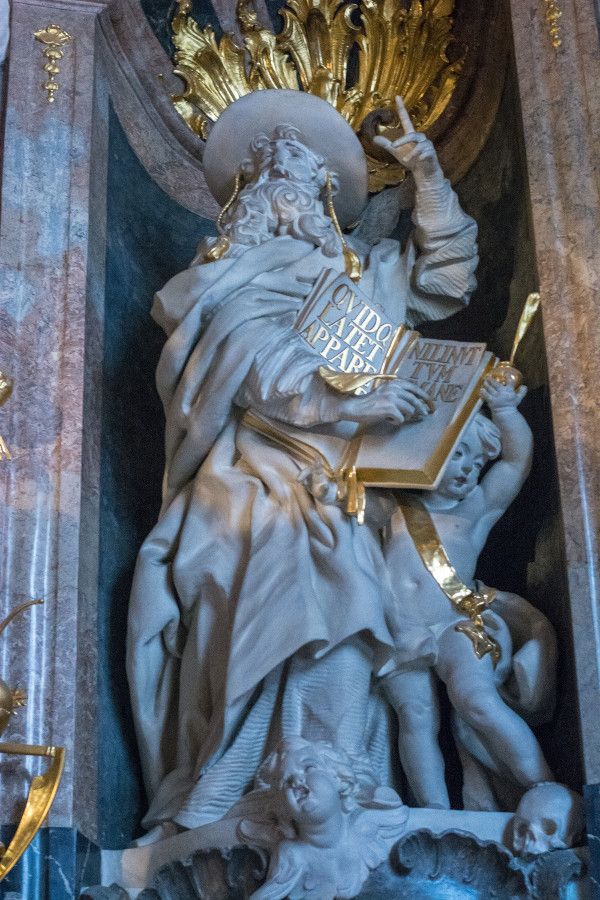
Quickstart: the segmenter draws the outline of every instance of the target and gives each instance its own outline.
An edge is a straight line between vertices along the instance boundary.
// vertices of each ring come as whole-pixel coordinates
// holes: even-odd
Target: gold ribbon
[[[411,501],[401,505],[409,534],[425,566],[438,585],[456,609],[468,617],[468,621],[459,622],[455,627],[456,631],[466,634],[472,642],[474,651],[478,658],[482,658],[490,652],[495,667],[500,659],[501,651],[500,645],[487,631],[481,614],[490,606],[496,595],[496,591],[492,589],[488,591],[473,591],[463,583],[451,563],[429,512],[419,500],[411,497]]]

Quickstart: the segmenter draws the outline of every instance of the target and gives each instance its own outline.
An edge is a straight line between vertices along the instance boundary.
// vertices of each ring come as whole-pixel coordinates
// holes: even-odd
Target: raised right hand
[[[340,403],[340,419],[365,424],[378,424],[383,422],[396,425],[411,421],[419,421],[434,410],[435,406],[423,388],[409,380],[399,378],[392,381],[380,381],[371,392],[365,395],[345,397]]]
[[[374,142],[388,152],[402,165],[412,173],[418,186],[422,185],[442,175],[435,148],[425,134],[415,131],[412,121],[401,97],[396,97],[396,102],[400,124],[404,132],[403,136],[394,140],[390,140],[383,135],[378,135],[373,138]]]

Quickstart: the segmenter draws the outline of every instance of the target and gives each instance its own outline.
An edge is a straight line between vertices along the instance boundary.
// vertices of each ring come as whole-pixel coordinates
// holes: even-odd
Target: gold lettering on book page
[[[385,422],[359,425],[352,421],[324,424],[307,430],[279,421],[256,422],[254,413],[244,415],[244,423],[283,448],[305,464],[325,460],[338,486],[338,498],[347,500],[347,512],[361,521],[364,514],[365,490],[367,486],[435,489],[454,446],[480,404],[479,389],[497,360],[482,343],[470,343],[427,338],[394,320],[386,310],[346,275],[330,270],[323,270],[299,311],[294,327],[297,332],[316,353],[315,368],[331,388],[344,393],[365,394],[378,389],[378,382],[394,376],[420,385],[430,397],[431,414],[398,427]]]
[[[296,329],[311,347],[317,350],[333,371],[349,374],[376,375],[388,372],[389,351],[396,348],[405,328],[389,321],[384,310],[376,304],[370,303],[358,288],[347,278],[338,278],[331,282],[331,272],[325,271],[318,280],[310,298],[295,324]],[[355,391],[367,393],[367,382]]]
[[[429,342],[425,340],[416,341],[407,354],[407,358],[414,361],[413,369],[408,374],[408,378],[417,383],[426,390],[432,400],[449,403],[454,403],[460,396],[464,388],[463,384],[453,382],[453,377],[460,367],[471,366],[478,362],[479,355],[477,349],[471,346],[459,347],[451,344],[445,345],[438,342]]]

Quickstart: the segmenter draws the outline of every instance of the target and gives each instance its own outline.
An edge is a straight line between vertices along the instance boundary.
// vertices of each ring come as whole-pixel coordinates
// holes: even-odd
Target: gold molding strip
[[[48,76],[47,80],[42,86],[47,93],[48,103],[53,103],[55,99],[55,94],[59,87],[54,77],[60,73],[59,61],[64,57],[63,47],[72,41],[72,36],[57,24],[51,24],[33,33],[34,38],[46,46],[42,54],[47,60],[43,67]]]
[[[545,17],[548,24],[549,34],[552,46],[557,51],[562,45],[561,31],[559,21],[562,15],[562,11],[557,0],[544,0],[545,6]]]
[[[0,370],[0,406],[2,406],[11,396],[13,388],[13,380],[5,373]],[[0,435],[0,460],[9,460],[13,458],[8,447],[2,435]]]

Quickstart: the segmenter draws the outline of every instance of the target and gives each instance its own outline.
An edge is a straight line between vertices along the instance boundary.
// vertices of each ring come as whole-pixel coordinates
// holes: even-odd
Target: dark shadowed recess
[[[519,496],[493,530],[479,561],[477,576],[486,584],[523,595],[547,615],[557,631],[559,649],[558,696],[554,721],[537,732],[557,778],[580,790],[582,778],[576,685],[561,524],[560,503],[543,338],[539,315],[516,361],[531,389],[520,407],[534,433],[534,458],[532,471]],[[448,320],[421,328],[426,335],[484,342],[503,359],[509,353],[516,323],[527,294],[538,286],[529,216],[528,191],[519,104],[514,75],[510,73],[494,128],[477,162],[456,188],[464,209],[476,219],[479,227],[480,263],[477,272],[478,286],[468,307]]]
[[[105,330],[103,378],[99,603],[99,782],[98,786],[99,840],[103,847],[125,846],[138,825],[144,806],[124,668],[127,605],[137,551],[156,520],[159,508],[163,465],[164,417],[154,383],[154,372],[164,340],[163,333],[149,316],[153,293],[190,262],[199,239],[212,230],[212,223],[190,213],[161,191],[134,156],[115,114],[111,109],[108,186]]]

